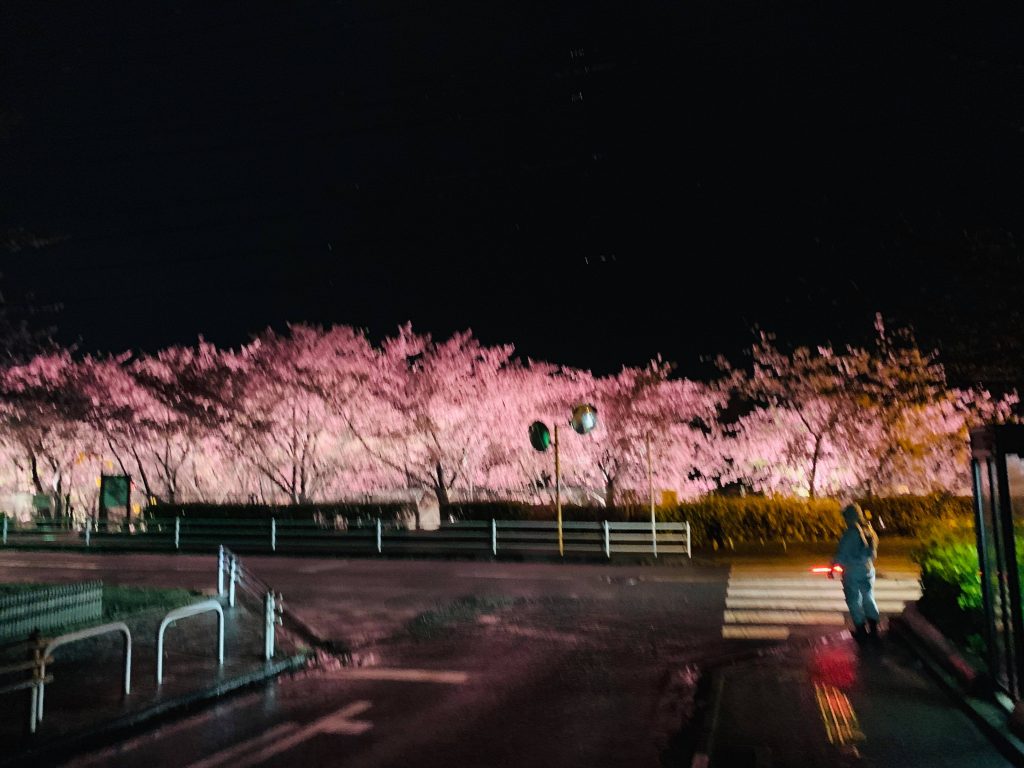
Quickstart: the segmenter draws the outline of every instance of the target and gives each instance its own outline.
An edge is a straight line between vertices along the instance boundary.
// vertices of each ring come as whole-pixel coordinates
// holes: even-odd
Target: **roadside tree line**
[[[552,456],[531,449],[526,430],[533,420],[564,424],[574,403],[589,402],[598,408],[598,428],[582,438],[565,429],[561,447],[563,485],[577,490],[577,499],[609,506],[647,493],[648,454],[656,488],[684,500],[730,486],[771,494],[805,496],[962,492],[968,487],[967,428],[974,423],[1011,419],[1018,398],[950,387],[936,354],[920,350],[909,331],[888,332],[879,320],[871,346],[782,349],[769,334],[762,334],[742,361],[719,360],[719,375],[709,382],[679,378],[663,359],[607,375],[516,357],[512,345],[484,345],[468,331],[440,341],[406,326],[377,344],[356,328],[294,325],[282,333],[268,330],[240,348],[224,349],[204,341],[151,354],[79,355],[53,348],[0,370],[0,442],[3,490],[52,496],[58,511],[70,502],[80,514],[96,509],[100,473],[130,474],[141,497],[163,501],[295,503],[374,497],[400,489],[431,492],[442,506],[454,500],[500,498],[547,502],[554,490]]]

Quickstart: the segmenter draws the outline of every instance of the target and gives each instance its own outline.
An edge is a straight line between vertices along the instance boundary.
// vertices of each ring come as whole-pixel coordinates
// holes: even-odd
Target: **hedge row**
[[[695,544],[729,546],[736,543],[777,541],[796,542],[835,541],[844,529],[838,501],[830,499],[811,500],[785,497],[733,497],[711,495],[696,501],[656,509],[657,519],[664,521],[690,521]],[[941,495],[864,499],[859,504],[871,513],[879,535],[917,536],[926,533],[933,524],[970,520],[972,511],[970,498]],[[442,510],[442,520],[552,520],[556,517],[553,505],[533,505],[521,502],[510,501],[453,504]],[[562,507],[565,521],[643,521],[649,519],[649,508],[641,506],[618,507],[566,506]]]
[[[272,505],[228,504],[159,504],[145,508],[144,517],[154,520],[167,520],[177,517],[206,520],[213,519],[244,520],[267,520],[274,518],[281,520],[312,521],[331,528],[356,526],[380,519],[388,525],[402,525],[415,520],[415,504],[397,502],[393,503],[355,503]]]

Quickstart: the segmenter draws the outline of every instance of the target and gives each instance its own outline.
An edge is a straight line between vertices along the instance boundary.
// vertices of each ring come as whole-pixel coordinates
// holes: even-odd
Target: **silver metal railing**
[[[46,677],[46,662],[52,662],[52,652],[61,646],[106,634],[115,632],[122,633],[124,637],[124,669],[123,680],[124,694],[129,696],[131,688],[132,641],[130,630],[124,622],[112,622],[59,636],[48,641],[43,652],[40,666],[39,681],[33,691],[33,707],[35,711],[35,722],[32,723],[31,730],[35,733],[35,723],[42,721],[44,709],[45,683],[53,680]]]
[[[156,680],[158,685],[162,684],[163,676],[163,655],[164,637],[167,627],[175,621],[209,612],[215,612],[218,617],[218,644],[217,649],[218,663],[223,666],[224,660],[224,614],[222,606],[218,600],[208,600],[169,611],[160,624],[157,633],[157,651]]]

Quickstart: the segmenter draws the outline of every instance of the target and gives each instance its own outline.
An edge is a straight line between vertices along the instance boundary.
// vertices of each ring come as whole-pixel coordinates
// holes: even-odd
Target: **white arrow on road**
[[[285,723],[277,726],[255,738],[216,753],[192,764],[190,768],[219,768],[230,763],[233,768],[244,768],[266,762],[275,756],[292,749],[315,736],[323,734],[336,735],[359,735],[373,728],[372,722],[352,719],[372,707],[370,701],[357,701],[302,727],[295,723]]]

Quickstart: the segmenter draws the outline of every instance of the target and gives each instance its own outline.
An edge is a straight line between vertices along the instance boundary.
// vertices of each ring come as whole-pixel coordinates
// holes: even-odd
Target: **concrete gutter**
[[[138,731],[142,725],[151,726],[183,715],[223,697],[268,681],[284,672],[303,668],[310,657],[308,653],[303,652],[278,661],[268,663],[261,668],[219,682],[214,686],[160,702],[99,725],[86,731],[49,740],[44,744],[32,745],[0,758],[0,766],[37,766],[57,763],[88,750],[95,749],[115,742]]]
[[[998,750],[1014,765],[1024,766],[1024,742],[1012,730],[1012,710],[995,698],[983,674],[972,667],[969,663],[935,627],[923,617],[914,605],[909,605],[901,615],[890,620],[890,628],[914,653],[937,682],[960,706]]]

